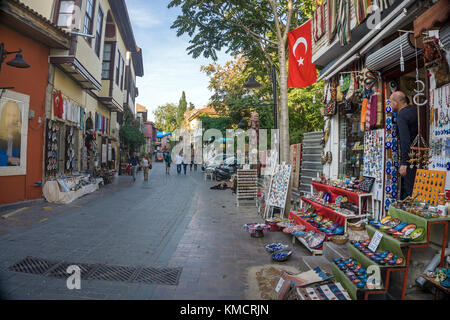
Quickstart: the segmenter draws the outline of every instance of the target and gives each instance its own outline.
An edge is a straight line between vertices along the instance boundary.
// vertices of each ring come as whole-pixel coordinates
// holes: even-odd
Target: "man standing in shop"
[[[400,151],[400,164],[399,173],[403,179],[402,178],[401,191],[401,200],[405,199],[407,196],[411,196],[414,184],[416,168],[410,168],[408,163],[411,144],[412,144],[418,133],[418,122],[417,107],[413,105],[409,105],[409,100],[404,93],[400,91],[395,91],[390,97],[393,112],[397,112],[397,123]]]
[[[133,152],[133,156],[130,158],[129,163],[132,167],[131,166],[132,177],[133,175],[133,180],[136,181],[137,166],[141,163],[140,162],[139,157],[138,157],[136,152]]]

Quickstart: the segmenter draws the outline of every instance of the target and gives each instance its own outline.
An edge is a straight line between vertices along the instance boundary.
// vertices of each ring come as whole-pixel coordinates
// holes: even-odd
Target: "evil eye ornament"
[[[397,197],[397,193],[398,192],[394,191],[393,190],[392,195],[394,198]]]
[[[385,147],[388,149],[392,148],[391,147],[391,142],[386,142]]]
[[[399,162],[395,161],[394,162],[394,166],[395,168],[399,168]]]
[[[386,188],[386,192],[389,193],[391,192],[391,187],[389,186],[387,187]]]
[[[390,125],[392,121],[392,120],[389,116],[386,120],[386,124]]]
[[[393,131],[392,133],[392,137],[396,137],[397,135],[396,131]]]
[[[391,174],[391,172],[392,172],[390,168],[387,168],[386,171],[387,174]]]
[[[386,113],[390,113],[392,110],[391,106],[387,106],[386,109]]]
[[[392,190],[393,192],[397,190],[397,186],[395,185],[396,184],[392,185]]]
[[[446,167],[447,171],[450,171],[450,162],[447,162]]]
[[[392,166],[392,163],[389,159],[386,163],[386,167],[389,168]]]
[[[391,130],[392,128],[392,127],[389,123],[386,127],[386,130]]]

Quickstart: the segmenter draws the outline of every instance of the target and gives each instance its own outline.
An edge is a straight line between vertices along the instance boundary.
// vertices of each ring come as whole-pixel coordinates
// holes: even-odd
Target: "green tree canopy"
[[[175,104],[171,103],[167,103],[167,104],[159,106],[156,109],[153,113],[155,118],[155,124],[157,128],[164,131],[173,132],[177,127],[177,112],[178,108]]]
[[[132,151],[138,151],[139,147],[145,144],[145,139],[143,134],[140,130],[139,121],[138,119],[134,118],[133,114],[129,112],[125,112],[124,121],[120,128],[120,135],[121,139],[124,143],[127,148]]]
[[[183,90],[182,94],[181,98],[180,98],[177,110],[177,124],[178,128],[180,128],[184,119],[184,113],[186,112],[187,108],[187,104],[185,92]]]

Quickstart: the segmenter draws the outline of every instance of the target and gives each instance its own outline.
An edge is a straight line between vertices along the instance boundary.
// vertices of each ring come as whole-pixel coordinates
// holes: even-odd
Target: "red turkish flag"
[[[288,86],[295,88],[304,88],[316,82],[317,75],[316,68],[312,61],[311,20],[310,20],[298,28],[289,32],[288,36],[289,46],[289,69]]]

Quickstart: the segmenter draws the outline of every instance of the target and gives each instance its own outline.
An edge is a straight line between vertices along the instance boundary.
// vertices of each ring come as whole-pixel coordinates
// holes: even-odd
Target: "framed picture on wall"
[[[28,123],[29,100],[29,96],[27,95],[8,90],[5,90],[1,96],[0,103],[0,176],[26,175],[27,151]]]

